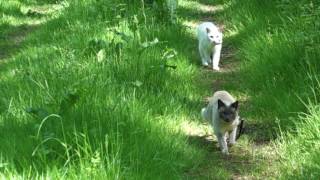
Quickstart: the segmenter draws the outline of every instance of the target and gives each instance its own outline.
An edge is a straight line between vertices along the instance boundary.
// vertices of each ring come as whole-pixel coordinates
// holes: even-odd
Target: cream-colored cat
[[[208,120],[213,127],[214,133],[216,136],[223,154],[229,154],[228,149],[227,142],[227,138],[229,135],[229,144],[232,145],[236,143],[236,137],[237,127],[240,122],[238,112],[238,102],[226,91],[218,91],[209,99],[209,103],[206,108],[202,108],[201,113],[204,119]]]

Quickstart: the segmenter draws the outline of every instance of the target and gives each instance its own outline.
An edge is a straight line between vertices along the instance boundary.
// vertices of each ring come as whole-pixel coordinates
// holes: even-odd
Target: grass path
[[[0,55],[0,63],[11,57],[17,52],[18,52],[22,45],[24,41],[30,33],[34,32],[38,27],[59,15],[59,12],[65,7],[61,4],[41,4],[37,5],[37,4],[32,5],[28,4],[18,4],[12,1],[12,5],[9,2],[8,6],[12,8],[10,11],[13,11],[12,15],[4,15],[2,21],[0,21],[0,50],[1,48]]]
[[[231,148],[231,154],[227,157],[223,157],[216,146],[217,142],[210,129],[207,123],[201,125],[185,126],[183,128],[186,133],[190,138],[190,142],[196,144],[201,148],[206,149],[206,161],[198,167],[187,172],[186,176],[191,179],[248,179],[267,178],[269,165],[273,160],[274,155],[272,149],[272,142],[267,138],[263,129],[255,119],[259,117],[250,117],[250,96],[238,89],[236,85],[243,82],[238,75],[240,68],[240,61],[236,57],[236,48],[230,42],[228,33],[224,33],[225,37],[220,64],[220,72],[214,71],[208,68],[201,68],[201,76],[198,82],[201,88],[207,88],[211,90],[211,95],[218,90],[227,90],[236,96],[241,101],[241,111],[246,120],[245,125],[245,131],[238,141],[237,145]],[[182,4],[182,8],[187,11],[182,11],[187,17],[184,23],[186,27],[194,30],[199,23],[203,21],[215,21],[216,18],[223,9],[222,5],[213,5],[209,3],[202,4],[201,2],[193,1],[187,1]],[[218,21],[219,26],[223,24]]]
[[[6,38],[7,36],[6,43],[7,44],[2,44],[1,48],[6,50],[0,52],[0,61],[10,57],[14,52],[18,51],[21,45],[21,44],[29,33],[33,31],[36,27],[37,26],[32,26],[22,25],[14,29],[13,29],[8,32],[7,33]]]

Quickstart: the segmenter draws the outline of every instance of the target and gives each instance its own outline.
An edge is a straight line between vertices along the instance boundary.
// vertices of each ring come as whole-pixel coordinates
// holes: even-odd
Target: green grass
[[[318,6],[320,2],[314,1],[275,1],[270,1],[266,2],[251,0],[238,2],[232,1],[223,1],[228,6],[222,14],[227,23],[228,31],[231,36],[231,42],[237,47],[239,52],[237,56],[241,60],[241,64],[239,76],[243,80],[240,86],[250,97],[251,108],[249,116],[254,116],[258,124],[264,124],[265,129],[272,129],[273,133],[270,135],[272,139],[282,139],[276,145],[280,163],[275,163],[274,173],[279,175],[284,179],[319,179],[319,159],[315,150],[319,142],[317,136],[319,129],[317,101],[319,97],[319,86],[318,82],[319,74],[319,53],[318,49],[319,37],[319,24],[320,12]],[[307,117],[299,116],[300,112],[307,113]],[[265,135],[269,133],[262,133]]]
[[[309,179],[318,179],[320,176],[319,169],[319,165],[320,161],[319,156],[320,155],[318,150],[320,145],[319,140],[319,134],[320,126],[319,118],[320,113],[318,104],[311,104],[307,114],[302,114],[298,117],[303,120],[296,124],[296,131],[294,134],[290,133],[282,134],[285,138],[278,141],[279,148],[279,152],[281,159],[281,179],[306,179],[306,177]]]
[[[201,96],[193,80],[199,75],[195,65],[190,63],[184,53],[183,43],[173,43],[178,39],[187,39],[189,35],[178,25],[155,23],[144,24],[141,13],[125,4],[120,5],[118,1],[109,2],[81,1],[70,1],[69,6],[65,7],[60,15],[43,23],[23,42],[21,51],[5,61],[0,79],[1,89],[1,153],[2,173],[4,177],[40,178],[43,176],[47,177],[129,179],[149,179],[155,177],[159,179],[179,179],[183,175],[183,171],[200,163],[202,158],[201,152],[186,142],[186,137],[180,129],[179,124],[186,121],[185,117],[198,118],[199,100]],[[176,65],[177,69],[166,68],[165,64]],[[136,15],[138,22],[131,21]],[[123,12],[117,9],[123,5]],[[146,12],[149,18],[152,12]],[[100,52],[99,59],[96,55]],[[9,26],[15,26],[14,22]]]
[[[228,26],[232,27],[230,31],[234,34],[233,41],[239,47],[239,57],[243,62],[241,66],[243,77],[246,81],[244,88],[248,89],[249,93],[254,95],[253,102],[257,109],[257,113],[264,115],[268,117],[277,116],[280,118],[280,125],[289,126],[294,125],[287,119],[288,114],[307,110],[298,98],[301,98],[304,102],[313,93],[311,88],[313,76],[317,76],[317,72],[313,68],[318,66],[316,46],[318,39],[317,25],[313,26],[310,21],[318,19],[318,11],[314,8],[312,4],[308,4],[304,1],[298,4],[288,4],[277,2],[272,3],[253,1],[248,0],[244,3],[238,3],[234,1],[229,1],[230,5],[225,12],[225,18],[229,19]],[[274,124],[274,119],[270,119],[272,124]]]
[[[0,25],[0,49],[6,49],[0,53],[0,176],[4,179],[155,179],[227,179],[241,177],[262,178],[267,174],[271,179],[279,176],[283,179],[318,178],[319,119],[318,94],[319,63],[318,59],[319,27],[319,10],[316,2],[275,1],[263,2],[256,0],[247,0],[240,2],[233,0],[209,1],[180,1],[177,19],[171,17],[161,4],[158,9],[147,0],[143,10],[140,1],[113,0],[109,1],[81,0],[58,1],[48,0],[8,1],[0,0],[0,10],[3,14]],[[214,90],[227,89],[242,102],[241,113],[247,120],[247,133],[241,137],[237,146],[231,149],[231,157],[223,157],[213,143],[200,135],[207,132],[209,127],[201,124],[199,114],[203,98],[212,94],[212,86]],[[226,25],[222,69],[236,69],[219,73],[200,69],[194,30],[182,24],[193,23],[209,18]],[[217,4],[216,9],[209,8]]]

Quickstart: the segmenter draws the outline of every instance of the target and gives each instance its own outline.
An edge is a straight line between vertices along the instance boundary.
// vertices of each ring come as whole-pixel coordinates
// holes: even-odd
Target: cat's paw
[[[213,70],[219,71],[221,69],[217,66],[215,66],[214,65]]]
[[[203,67],[204,66],[208,66],[208,63],[206,62],[202,62]]]
[[[227,149],[223,149],[222,152],[223,155],[229,155],[229,153]]]

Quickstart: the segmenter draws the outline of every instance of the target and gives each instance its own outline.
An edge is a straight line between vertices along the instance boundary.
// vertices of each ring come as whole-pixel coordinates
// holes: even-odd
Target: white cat
[[[236,143],[236,139],[237,127],[240,122],[238,112],[238,102],[226,91],[218,91],[209,99],[209,103],[206,108],[202,108],[201,113],[203,118],[209,121],[213,127],[214,133],[216,136],[223,154],[229,154],[228,149],[227,142],[227,138],[229,134],[229,144],[232,145]]]
[[[210,22],[204,22],[199,25],[197,29],[197,34],[199,42],[199,51],[201,58],[203,67],[204,66],[208,66],[208,64],[212,62],[212,66],[214,70],[220,70],[219,65],[220,57],[222,46],[222,41],[223,35],[222,33],[217,26]]]

